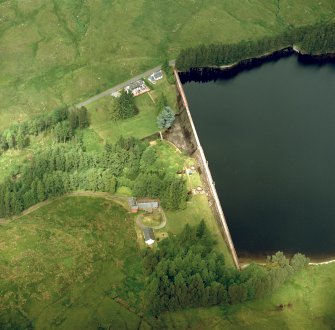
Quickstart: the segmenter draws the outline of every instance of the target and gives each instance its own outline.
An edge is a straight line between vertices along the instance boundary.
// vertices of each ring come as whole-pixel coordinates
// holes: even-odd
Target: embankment
[[[220,229],[221,232],[227,244],[237,268],[240,269],[239,261],[237,255],[229,230],[221,205],[208,164],[194,125],[186,97],[184,93],[182,85],[178,75],[177,71],[174,71],[176,80],[178,103],[179,107],[178,122],[177,124],[182,131],[187,144],[187,152],[196,158],[201,171],[202,180],[208,195],[210,205]]]

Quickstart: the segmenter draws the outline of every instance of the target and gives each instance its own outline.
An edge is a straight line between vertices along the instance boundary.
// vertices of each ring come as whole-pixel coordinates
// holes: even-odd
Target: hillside
[[[291,26],[300,26],[333,19],[335,8],[335,3],[331,0],[319,2],[312,0],[242,0],[174,1],[170,0],[162,1],[93,1],[75,0],[45,1],[39,0],[31,1],[9,0],[0,2],[1,19],[0,24],[0,82],[1,86],[0,97],[0,130],[13,122],[34,114],[51,110],[65,104],[74,104],[108,87],[112,86],[161,63],[164,58],[174,59],[182,48],[210,42],[221,42],[228,43],[274,35]]]

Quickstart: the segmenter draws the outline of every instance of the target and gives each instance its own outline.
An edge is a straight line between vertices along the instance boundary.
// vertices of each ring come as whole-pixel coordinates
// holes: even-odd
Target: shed
[[[154,233],[152,228],[148,227],[144,227],[143,230],[144,239],[146,244],[149,245],[153,244],[155,242],[155,238]]]
[[[159,203],[158,200],[150,199],[138,199],[137,201],[138,209],[141,210],[148,210],[157,209],[159,207]]]

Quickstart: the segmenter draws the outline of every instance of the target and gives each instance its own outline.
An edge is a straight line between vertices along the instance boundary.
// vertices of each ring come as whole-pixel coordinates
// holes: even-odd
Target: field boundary
[[[205,177],[209,188],[209,193],[211,198],[214,202],[214,208],[216,212],[218,220],[217,223],[221,228],[223,232],[224,238],[227,244],[233,258],[236,268],[240,269],[239,261],[230,233],[220,202],[214,183],[204,152],[202,147],[191,115],[186,97],[178,74],[174,68],[174,73],[176,80],[176,85],[181,97],[182,102],[187,114],[188,120],[192,130],[196,145],[196,152],[197,150],[199,155],[198,159],[202,168],[204,169],[204,175],[201,177]]]

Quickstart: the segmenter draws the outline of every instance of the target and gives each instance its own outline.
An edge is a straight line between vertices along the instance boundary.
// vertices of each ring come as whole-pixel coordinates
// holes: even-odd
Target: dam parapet
[[[237,255],[229,230],[221,205],[210,170],[195,127],[189,108],[187,100],[177,71],[175,69],[174,73],[176,79],[177,97],[179,112],[176,116],[176,121],[172,130],[177,130],[177,134],[172,134],[168,130],[164,136],[164,137],[174,143],[178,147],[196,159],[201,171],[201,175],[204,187],[208,193],[209,204],[211,208],[221,232],[231,253],[235,264],[238,269],[240,269],[240,267]]]

